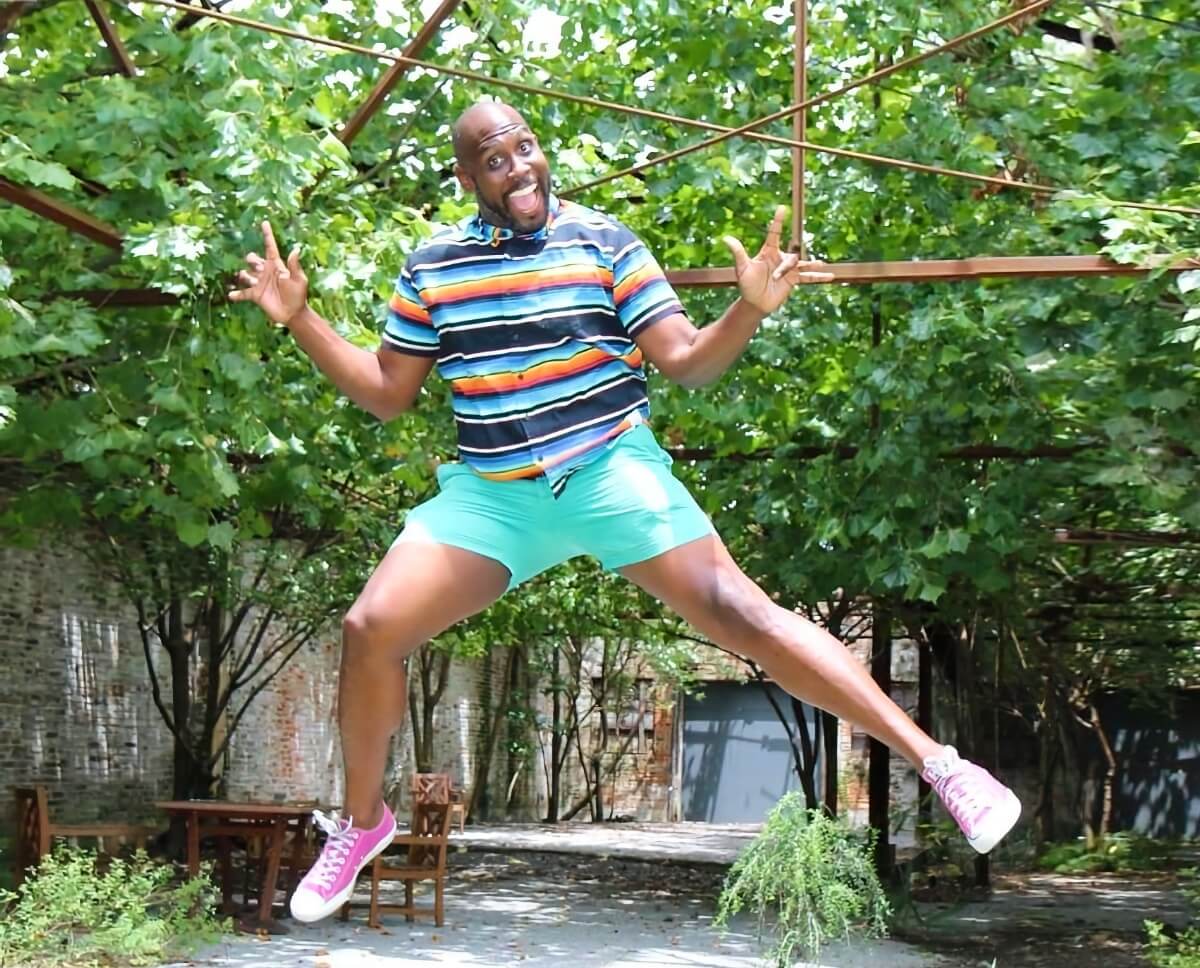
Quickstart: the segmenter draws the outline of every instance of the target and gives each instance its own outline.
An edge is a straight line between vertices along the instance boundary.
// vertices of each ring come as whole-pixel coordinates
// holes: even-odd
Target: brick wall
[[[0,787],[38,782],[49,787],[54,814],[65,822],[153,814],[147,805],[171,793],[171,741],[153,702],[135,618],[116,587],[93,574],[80,553],[56,545],[34,551],[0,547],[0,733]],[[308,644],[254,700],[233,738],[224,769],[225,792],[230,798],[308,800],[335,806],[343,799],[340,746],[336,726],[336,679],[339,654],[337,629]],[[677,705],[673,693],[655,688],[647,708],[654,724],[620,759],[603,789],[604,813],[650,820],[671,820],[676,793]],[[485,659],[452,663],[449,684],[436,712],[433,765],[468,790],[475,780],[474,759],[481,733],[487,729],[503,679],[504,653],[499,649]],[[493,818],[538,819],[546,813],[546,781],[537,751],[519,766],[505,754],[503,730],[497,742],[489,780]],[[842,808],[866,821],[865,736],[841,724]],[[405,810],[413,761],[411,729],[407,722],[394,741],[389,785],[393,804]],[[916,696],[916,649],[897,641],[893,661],[894,698],[912,715]],[[892,757],[893,816],[904,815],[910,830],[916,774],[902,759]],[[702,662],[701,679],[742,678],[745,670],[716,651]],[[564,779],[564,804],[573,803],[586,788],[586,777],[573,756]],[[865,660],[870,639],[860,637],[850,648]],[[583,736],[585,749],[593,748],[593,718]],[[623,737],[610,741],[607,767]],[[505,800],[515,770],[513,801]],[[544,724],[549,712],[547,700],[540,710]]]
[[[172,739],[154,703],[135,614],[115,585],[96,577],[80,552],[60,546],[28,550],[0,546],[0,667],[6,672],[0,684],[0,789],[35,783],[47,786],[54,816],[67,823],[126,816],[155,816],[151,803],[171,796]],[[340,655],[339,632],[332,630],[305,646],[254,699],[233,736],[224,766],[225,795],[232,799],[316,801],[324,805],[339,805],[344,791],[336,715],[336,679]],[[490,688],[490,660],[452,663],[449,685],[435,714],[434,764],[467,786],[473,781],[472,758],[483,719],[481,689]],[[413,762],[411,731],[407,721],[392,744],[394,801],[405,809]],[[169,687],[164,677],[165,703],[170,706]],[[8,814],[8,796],[0,817]]]
[[[171,737],[153,702],[135,616],[113,585],[95,578],[79,554],[59,545],[34,551],[0,547],[0,745],[0,786],[5,794],[5,816],[9,812],[7,791],[10,786],[38,783],[48,788],[53,815],[65,821],[83,822],[104,817],[136,817],[153,812],[147,805],[171,793]]]

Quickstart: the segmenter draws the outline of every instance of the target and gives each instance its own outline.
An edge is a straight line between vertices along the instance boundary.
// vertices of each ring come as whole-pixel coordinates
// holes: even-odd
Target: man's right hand
[[[258,305],[272,321],[278,324],[285,324],[305,308],[307,300],[307,279],[299,264],[299,246],[294,247],[286,261],[281,258],[269,221],[263,221],[262,226],[266,258],[255,253],[247,254],[246,259],[251,271],[238,272],[238,280],[247,287],[231,291],[228,296],[231,301],[249,301]]]

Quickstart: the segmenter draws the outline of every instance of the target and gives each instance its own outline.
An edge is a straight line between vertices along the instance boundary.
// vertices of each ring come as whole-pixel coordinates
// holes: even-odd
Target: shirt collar
[[[510,228],[495,226],[485,220],[478,212],[467,220],[466,227],[469,234],[480,240],[495,244],[515,237],[532,240],[542,240],[548,237],[562,205],[557,196],[551,193],[549,197],[547,219],[543,226],[533,233],[517,234]]]

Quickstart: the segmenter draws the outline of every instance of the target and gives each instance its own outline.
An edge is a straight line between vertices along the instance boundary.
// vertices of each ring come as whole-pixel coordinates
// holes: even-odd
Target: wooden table
[[[265,845],[265,862],[258,902],[257,920],[260,926],[271,925],[274,900],[277,889],[284,846],[288,833],[294,834],[289,866],[290,890],[294,890],[300,874],[299,866],[303,861],[303,847],[312,815],[312,805],[239,802],[213,800],[160,801],[155,805],[171,816],[184,818],[186,822],[188,871],[191,878],[200,873],[200,842],[202,837],[216,837],[222,876],[222,901],[225,914],[233,914],[230,851],[231,839],[235,837],[250,841],[257,840]]]

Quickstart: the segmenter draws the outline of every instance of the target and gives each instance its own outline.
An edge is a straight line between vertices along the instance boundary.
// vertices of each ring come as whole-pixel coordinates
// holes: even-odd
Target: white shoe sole
[[[289,906],[292,915],[296,920],[306,923],[315,923],[335,913],[348,901],[354,890],[359,874],[370,863],[385,849],[390,846],[398,828],[393,816],[391,830],[361,862],[357,870],[345,888],[329,899],[323,906],[312,911],[297,911],[294,905],[295,899],[300,893],[299,888],[295,893]]]
[[[1008,791],[1008,796],[1001,805],[989,813],[981,830],[972,838],[968,838],[968,843],[980,854],[988,854],[1011,830],[1021,815],[1021,803],[1012,791]]]

